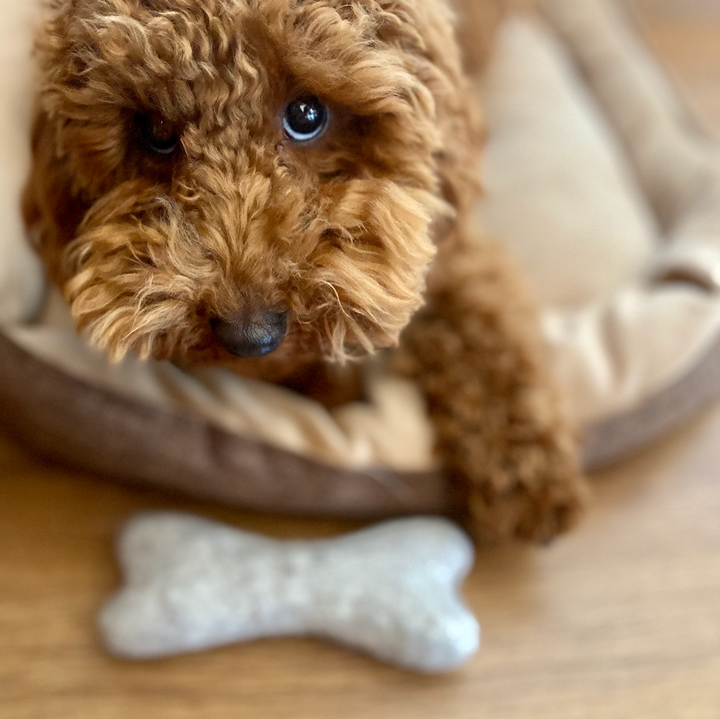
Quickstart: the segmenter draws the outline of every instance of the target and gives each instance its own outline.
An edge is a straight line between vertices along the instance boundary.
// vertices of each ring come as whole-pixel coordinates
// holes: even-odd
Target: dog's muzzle
[[[287,329],[287,313],[274,311],[260,310],[238,313],[227,319],[221,318],[216,318],[211,321],[211,327],[216,340],[220,346],[230,353],[243,358],[256,358],[269,354],[278,348],[284,339]]]

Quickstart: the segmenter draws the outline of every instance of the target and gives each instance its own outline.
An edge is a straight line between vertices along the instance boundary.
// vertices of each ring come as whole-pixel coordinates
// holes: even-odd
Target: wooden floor
[[[131,512],[144,509],[182,508],[276,535],[307,536],[352,529],[348,523],[278,520],[123,487],[39,462],[0,436],[0,719],[320,719],[419,718],[485,719],[720,719],[720,410],[719,406],[679,433],[630,462],[595,478],[597,500],[585,524],[572,536],[544,549],[510,548],[481,552],[465,592],[483,627],[483,650],[466,668],[450,676],[429,678],[394,670],[340,648],[314,640],[275,640],[158,662],[135,664],[115,661],[102,652],[93,626],[96,613],[118,581],[112,553],[113,536]],[[706,117],[720,129],[720,15],[671,13],[683,3],[641,1],[650,39],[675,70]],[[714,9],[715,3],[696,0],[686,7]]]

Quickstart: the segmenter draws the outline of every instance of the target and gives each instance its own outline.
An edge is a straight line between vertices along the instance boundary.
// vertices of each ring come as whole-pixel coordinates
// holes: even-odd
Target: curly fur
[[[440,0],[54,0],[38,41],[41,83],[33,137],[33,167],[24,198],[26,223],[54,281],[62,287],[79,328],[86,328],[93,343],[118,358],[129,352],[193,363],[223,363],[246,375],[292,384],[318,364],[336,363],[400,344],[395,364],[423,386],[438,431],[439,449],[465,501],[476,536],[489,541],[516,535],[543,539],[567,528],[577,514],[583,493],[572,435],[543,369],[532,306],[515,269],[497,248],[473,236],[468,217],[479,190],[476,175],[483,133],[462,66],[450,8]],[[263,359],[238,359],[217,345],[210,321],[256,304],[287,310],[291,328],[279,349]],[[319,140],[301,148],[282,135],[281,119],[284,105],[301,91],[321,96],[333,113],[329,131]],[[159,115],[181,133],[181,152],[170,159],[149,154],[138,137],[138,116]],[[478,26],[488,37],[498,17],[497,0],[463,1],[488,22]],[[486,44],[466,34],[469,64],[481,65]]]

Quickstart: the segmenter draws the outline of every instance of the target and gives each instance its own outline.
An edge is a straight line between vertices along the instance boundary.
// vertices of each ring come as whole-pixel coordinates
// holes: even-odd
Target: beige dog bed
[[[586,464],[591,468],[615,461],[676,426],[720,394],[720,148],[698,131],[662,73],[615,6],[601,0],[546,0],[540,17],[513,17],[506,23],[482,93],[491,133],[483,177],[489,193],[477,211],[489,233],[507,243],[527,269],[543,307],[543,325],[551,365],[585,434]],[[29,52],[36,5],[2,1],[2,67],[6,101],[0,109],[0,208],[5,228],[0,241],[0,420],[36,450],[110,476],[158,485],[262,510],[368,516],[450,510],[451,494],[433,456],[433,435],[417,388],[384,372],[382,357],[367,368],[368,401],[329,411],[284,389],[240,378],[220,369],[184,370],[170,364],[132,358],[113,365],[77,336],[63,300],[44,281],[42,270],[24,240],[17,201],[29,162],[27,146],[32,82]]]

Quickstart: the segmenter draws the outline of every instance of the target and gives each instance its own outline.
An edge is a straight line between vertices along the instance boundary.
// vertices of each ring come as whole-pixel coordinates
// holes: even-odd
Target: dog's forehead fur
[[[410,20],[408,10],[416,2],[376,2],[372,0],[316,0],[312,2],[277,0],[76,0],[73,12],[58,15],[56,30],[73,60],[69,63],[47,68],[52,81],[67,81],[90,89],[95,104],[102,103],[155,108],[172,120],[200,119],[205,128],[230,126],[240,122],[256,132],[267,118],[267,105],[279,104],[297,87],[342,104],[358,114],[406,113],[407,106],[433,117],[433,96],[426,83],[444,81],[436,62],[443,49],[431,45]],[[436,45],[448,39],[437,32]]]
[[[290,311],[294,329],[270,364],[299,351],[337,360],[357,351],[392,345],[422,301],[424,276],[433,253],[432,238],[474,190],[472,150],[462,171],[463,141],[475,148],[473,116],[469,108],[447,8],[438,0],[58,0],[38,44],[42,77],[35,155],[52,154],[50,174],[34,180],[52,186],[49,193],[76,212],[71,232],[39,226],[40,250],[49,258],[80,326],[89,326],[94,341],[120,356],[130,349],[157,356],[215,355],[207,317],[229,315],[244,303],[256,302]],[[283,132],[282,117],[288,102],[305,93],[319,96],[329,108],[331,122],[322,138],[306,145],[292,142]],[[151,156],[138,140],[138,118],[156,113],[177,128],[183,151],[171,160]],[[52,199],[28,196],[31,204],[53,203]],[[32,206],[25,215],[41,217],[43,208]]]

